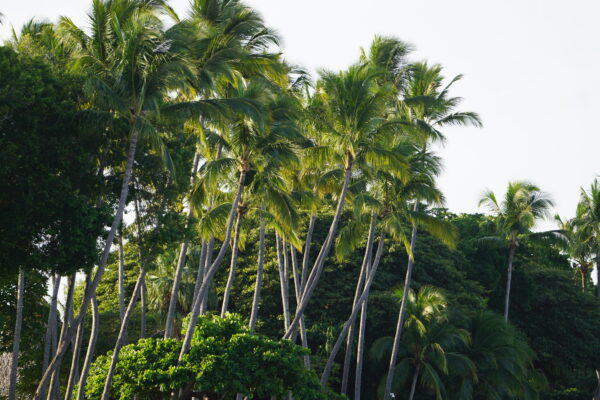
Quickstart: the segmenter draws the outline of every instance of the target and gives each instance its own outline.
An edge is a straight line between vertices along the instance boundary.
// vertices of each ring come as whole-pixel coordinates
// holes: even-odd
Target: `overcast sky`
[[[463,73],[465,78],[454,87],[453,95],[464,97],[463,110],[479,112],[484,124],[484,129],[464,128],[448,130],[448,142],[440,152],[446,166],[439,183],[447,198],[447,206],[454,212],[476,212],[479,195],[487,188],[502,194],[508,181],[526,179],[537,184],[555,198],[557,212],[566,217],[572,217],[581,186],[588,186],[599,171],[600,138],[596,118],[600,113],[600,0],[501,0],[420,0],[416,1],[382,0],[359,1],[355,0],[247,0],[283,38],[286,58],[313,71],[322,68],[336,70],[344,68],[357,59],[360,47],[367,47],[374,35],[393,35],[417,47],[412,59],[442,64],[448,77]],[[0,27],[0,38],[7,39],[10,25],[18,27],[33,16],[55,21],[59,15],[68,15],[81,25],[86,25],[87,0],[0,0],[0,12],[5,15],[4,26]],[[171,6],[184,15],[188,0],[171,0]]]

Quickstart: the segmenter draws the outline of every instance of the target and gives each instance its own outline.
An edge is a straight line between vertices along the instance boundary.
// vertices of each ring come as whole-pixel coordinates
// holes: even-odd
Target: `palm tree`
[[[580,223],[576,218],[570,220],[564,221],[557,214],[555,218],[561,232],[563,239],[560,243],[567,254],[572,261],[573,267],[579,271],[581,278],[581,287],[583,292],[587,292],[587,287],[589,278],[589,274],[593,268],[592,254],[594,254],[594,250],[584,230],[577,228]]]
[[[181,55],[170,51],[171,39],[162,32],[162,22],[158,14],[161,7],[157,2],[126,0],[118,2],[95,0],[90,18],[92,26],[92,36],[88,35],[67,18],[62,18],[61,25],[65,38],[78,46],[74,65],[84,71],[88,78],[87,87],[94,105],[99,109],[94,113],[104,121],[119,121],[127,126],[128,151],[118,204],[105,244],[96,274],[84,296],[80,310],[39,384],[35,398],[39,400],[41,390],[54,372],[69,343],[73,338],[86,313],[87,307],[103,275],[113,241],[119,226],[127,200],[129,188],[138,141],[152,139],[155,143],[160,134],[155,123],[157,107],[163,104],[169,89],[175,88],[176,81],[171,78],[176,74],[179,79],[188,75],[187,67]]]
[[[394,367],[394,372],[397,377],[396,386],[399,390],[409,393],[408,400],[413,400],[418,386],[422,387],[428,391],[435,394],[436,399],[441,400],[445,391],[442,376],[449,374],[449,365],[460,363],[468,366],[470,371],[474,373],[475,365],[464,355],[453,350],[460,344],[466,345],[469,341],[469,335],[467,331],[455,327],[448,323],[447,302],[444,295],[437,289],[429,286],[422,286],[417,294],[411,290],[406,298],[406,310],[405,333],[402,339],[400,352],[400,362]],[[383,360],[390,351],[394,340],[390,337],[383,337],[374,342],[371,351],[372,358],[376,361]]]
[[[536,186],[527,182],[520,181],[509,183],[503,202],[499,202],[493,192],[487,191],[482,197],[479,204],[486,206],[493,215],[495,228],[498,236],[489,239],[503,242],[509,249],[504,315],[505,320],[508,321],[510,294],[513,265],[514,256],[517,248],[523,240],[533,236],[542,236],[553,232],[532,233],[531,230],[539,219],[548,217],[550,209],[554,204],[547,194],[543,192]]]
[[[597,278],[600,278],[600,184],[596,178],[587,192],[584,188],[580,188],[580,200],[578,204],[576,216],[578,228],[583,231],[594,251],[596,259],[596,268]],[[600,280],[598,280],[597,288],[597,297],[600,298]]]

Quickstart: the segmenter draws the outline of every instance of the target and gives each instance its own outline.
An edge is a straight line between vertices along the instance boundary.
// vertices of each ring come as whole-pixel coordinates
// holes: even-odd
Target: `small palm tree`
[[[448,322],[447,303],[445,297],[438,289],[424,285],[416,294],[412,289],[406,297],[407,311],[403,335],[399,352],[399,361],[394,369],[396,377],[395,382],[396,391],[409,392],[408,400],[413,400],[418,386],[434,394],[437,400],[444,398],[446,389],[443,382],[443,377],[449,373],[449,365],[461,363],[474,373],[475,365],[465,355],[455,351],[459,346],[468,344],[470,339],[468,331],[454,327]],[[388,358],[393,346],[393,337],[385,337],[377,340],[373,343],[371,350],[371,356],[374,362],[380,362]]]
[[[581,277],[581,287],[583,292],[586,292],[590,273],[593,268],[593,264],[592,257],[594,253],[594,249],[586,232],[578,227],[582,223],[576,218],[564,221],[556,214],[555,219],[561,231],[564,240],[560,241],[561,246],[571,260],[574,268],[578,271]]]
[[[480,200],[479,205],[487,207],[492,214],[494,226],[497,236],[484,239],[499,242],[507,246],[509,250],[504,315],[505,320],[508,321],[510,294],[514,256],[517,249],[522,241],[532,237],[541,237],[556,233],[556,231],[540,232],[535,233],[531,231],[538,220],[548,217],[553,203],[547,194],[531,183],[519,181],[509,183],[503,202],[499,202],[493,192],[487,191]]]
[[[585,240],[589,243],[595,253],[597,278],[600,278],[600,182],[595,178],[588,191],[581,187],[580,200],[577,207],[576,218],[578,227],[586,238]],[[597,289],[597,295],[600,299],[600,280],[598,280]]]

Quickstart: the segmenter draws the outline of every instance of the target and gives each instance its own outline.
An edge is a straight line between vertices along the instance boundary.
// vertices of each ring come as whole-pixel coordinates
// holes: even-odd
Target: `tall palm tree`
[[[107,1],[95,0],[90,18],[93,34],[88,35],[67,18],[62,18],[61,25],[65,38],[78,48],[73,66],[81,69],[88,77],[86,87],[93,103],[97,109],[93,114],[102,121],[117,121],[127,127],[128,148],[119,200],[96,273],[84,298],[78,314],[39,384],[35,398],[39,400],[41,390],[54,372],[69,343],[73,338],[86,313],[87,307],[103,275],[113,241],[119,226],[127,200],[129,188],[138,141],[151,139],[154,143],[160,134],[156,125],[157,109],[168,96],[168,91],[175,88],[177,82],[172,77],[183,78],[189,74],[186,64],[181,56],[170,49],[172,41],[162,30],[163,24],[158,14],[162,8],[160,2],[153,2],[137,0]]]
[[[533,233],[531,230],[539,219],[547,218],[553,203],[547,194],[543,192],[536,186],[528,182],[518,181],[509,183],[507,191],[502,202],[499,202],[493,192],[487,191],[482,197],[479,204],[486,206],[493,216],[495,228],[498,236],[489,239],[500,241],[506,245],[509,249],[504,312],[504,318],[508,322],[510,294],[514,255],[521,242],[532,236],[540,236],[553,232]]]
[[[394,370],[397,377],[396,388],[408,394],[408,400],[413,400],[418,386],[422,387],[429,392],[433,392],[437,400],[444,398],[445,388],[442,377],[449,373],[449,365],[460,363],[467,365],[469,370],[474,374],[475,366],[464,354],[459,353],[454,349],[460,344],[467,344],[469,340],[469,335],[467,331],[459,329],[448,323],[447,302],[444,296],[438,289],[424,285],[417,293],[411,290],[406,298],[407,310],[405,325],[405,333],[402,339],[400,352],[400,361]],[[393,339],[389,337],[383,337],[374,342],[371,351],[371,355],[375,361],[382,360],[390,352],[393,345]]]
[[[578,204],[576,216],[578,223],[578,227],[583,231],[594,251],[596,259],[596,268],[597,278],[600,278],[600,184],[597,178],[595,179],[587,192],[584,188],[580,188],[580,200]],[[600,280],[597,280],[597,297],[600,298]]]

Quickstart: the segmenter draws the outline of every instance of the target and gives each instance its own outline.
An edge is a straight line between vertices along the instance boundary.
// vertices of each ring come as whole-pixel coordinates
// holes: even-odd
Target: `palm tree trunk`
[[[135,220],[137,232],[137,241],[138,259],[140,271],[145,270],[145,260],[143,255],[142,230],[142,222],[140,218],[140,208],[137,193],[134,199],[135,215]],[[146,330],[146,292],[145,275],[141,279],[140,297],[141,309],[140,336],[140,338],[144,338]],[[125,344],[127,339],[125,335]]]
[[[173,326],[178,297],[180,283],[186,259],[187,251],[190,239],[186,237],[181,246],[177,266],[174,277],[169,306],[166,317],[165,330],[164,339],[174,337],[176,333]],[[200,158],[200,155],[197,151],[194,156],[191,176],[190,180],[192,185],[194,184],[197,170]],[[188,205],[188,209],[186,217],[186,227],[188,226],[191,220],[193,213],[191,205]]]
[[[202,283],[207,279],[208,274],[208,270],[212,262],[214,250],[215,242],[215,238],[211,237],[208,242],[207,248],[206,261],[204,265],[204,275]],[[200,315],[203,315],[206,311],[208,304],[208,295],[209,289],[209,287],[200,298]],[[200,291],[201,285],[198,291],[198,296],[200,296]]]
[[[140,297],[141,314],[140,317],[141,318],[140,325],[140,338],[146,338],[147,314],[147,289],[146,282],[144,277],[141,284]]]
[[[386,380],[384,395],[384,400],[389,400],[394,374],[403,328],[405,318],[406,314],[407,300],[412,278],[412,274],[414,263],[414,253],[416,245],[417,233],[417,226],[413,224],[410,247],[410,251],[405,279],[404,289],[402,301],[400,308],[393,345]],[[418,208],[418,202],[414,208],[416,212]]]
[[[73,325],[72,316],[73,299],[76,275],[72,274],[68,279],[68,283],[67,296],[65,306],[65,312],[63,318],[63,323],[61,329],[60,340],[59,342],[64,340],[70,327]],[[54,399],[60,399],[60,371],[62,360],[62,355],[58,360],[56,369],[50,380],[50,389],[49,398]],[[67,346],[71,343],[67,340],[66,344]]]
[[[362,309],[362,304],[365,302],[369,295],[370,288],[378,268],[385,244],[385,230],[382,229],[380,233],[376,254],[368,277],[365,283],[363,292],[352,309],[352,311],[348,319],[345,323],[332,349],[321,377],[321,384],[325,385],[328,380],[330,372],[340,348],[349,331],[350,327],[355,321],[359,311]]]
[[[228,219],[224,240],[217,256],[206,272],[205,278],[201,286],[196,300],[192,307],[191,316],[179,356],[178,363],[181,363],[183,357],[189,350],[191,343],[191,339],[196,327],[197,319],[200,312],[200,306],[201,300],[205,299],[206,294],[211,281],[221,264],[226,252],[233,228],[234,219],[243,193],[245,179],[247,170],[247,166],[243,166],[240,171],[237,193],[232,205]]]
[[[413,400],[416,390],[416,386],[418,381],[419,371],[420,373],[420,368],[418,365],[414,373],[411,385],[411,389],[409,397],[409,400]]]
[[[102,395],[100,400],[108,400],[109,397],[115,370],[119,357],[120,351],[124,343],[124,337],[125,329],[132,315],[139,295],[141,290],[146,271],[143,268],[140,273],[137,281],[123,320],[113,353],[110,366],[107,375]]]
[[[368,274],[368,267],[370,263],[372,245],[374,234],[376,219],[375,214],[372,214],[365,251],[357,284],[352,305],[354,307],[358,298],[362,292],[364,283]],[[347,390],[351,357],[352,357],[352,350],[354,342],[354,336],[355,324],[351,324],[348,333],[343,368],[341,390],[341,394],[346,394]]]
[[[511,244],[509,252],[508,268],[507,275],[507,281],[505,299],[504,317],[505,321],[508,321],[509,307],[510,296],[512,276],[513,264],[514,256],[516,247]]]
[[[70,371],[64,399],[67,400],[71,400],[72,396],[72,392],[76,381],[78,381],[78,371],[79,361],[81,349],[81,344],[83,340],[83,333],[84,325],[83,323],[79,325],[77,334],[74,345],[72,351],[72,358]]]
[[[304,253],[303,256],[302,269],[301,284],[302,292],[304,291],[309,272],[308,268],[310,257],[310,253],[312,237],[316,223],[316,214],[311,214],[309,225],[305,241]]]
[[[13,338],[13,344],[10,375],[9,388],[9,400],[16,400],[16,390],[18,370],[18,362],[20,350],[20,346],[22,322],[23,311],[24,287],[25,287],[24,272],[20,267],[18,276],[17,297],[16,313],[15,326]]]
[[[61,278],[60,274],[53,274],[53,288],[52,293],[45,337],[43,359],[42,374],[48,366],[48,365],[51,354],[50,350],[52,349],[52,356],[56,348],[56,337],[57,306],[57,301]],[[46,388],[44,386],[41,398],[45,397],[46,391],[45,393]]]
[[[301,318],[321,275],[325,260],[329,253],[332,246],[344,205],[347,192],[350,181],[352,170],[352,161],[350,160],[345,169],[344,181],[340,193],[335,213],[326,238],[316,259],[307,281],[300,303],[297,306],[296,313],[292,322],[283,337],[285,339],[289,339],[295,334],[300,318]]]
[[[286,283],[289,275],[287,275],[288,271],[285,265],[286,263],[283,258],[284,258],[285,246],[282,242],[281,238],[277,232],[276,235],[276,246],[277,254],[278,266],[280,281],[280,289],[282,301],[282,307],[284,319],[284,328],[286,332],[289,328],[290,323],[289,300],[289,295],[288,291],[289,287]]]
[[[597,288],[596,286],[597,292],[597,297],[600,298],[600,254],[597,254],[596,257],[596,265],[597,283]]]
[[[292,272],[294,281],[294,285],[296,304],[300,301],[301,291],[301,277],[298,270],[297,256],[296,251],[293,245],[290,245],[290,255],[292,266]],[[301,343],[304,348],[308,349],[307,335],[304,320],[304,316],[302,316],[299,323],[301,339]],[[310,370],[310,356],[305,354],[304,359],[305,367]]]
[[[124,288],[125,272],[124,251],[123,242],[122,223],[121,225],[118,239],[119,263],[118,279],[119,301],[119,310],[120,322],[122,322],[124,317],[125,309],[125,293]]]
[[[192,304],[195,302],[199,290],[201,285],[204,278],[205,268],[207,253],[207,241],[202,239],[201,246],[201,252],[199,260],[197,275],[195,283]]]
[[[94,352],[99,330],[99,313],[97,300],[95,295],[91,298],[92,308],[92,326],[84,363],[82,368],[77,395],[77,400],[83,400],[85,388],[89,371],[93,357]]]
[[[237,264],[239,239],[241,228],[242,213],[238,211],[235,225],[234,230],[234,240],[233,238],[231,257],[229,274],[225,289],[224,294],[221,312],[221,318],[225,318],[226,314],[228,310],[228,306],[235,275]]]
[[[85,292],[84,295],[82,306],[67,333],[66,337],[62,340],[57,349],[57,351],[39,383],[34,398],[36,400],[40,400],[40,394],[42,389],[47,383],[59,364],[59,361],[67,350],[68,344],[76,334],[78,327],[82,322],[87,310],[87,306],[94,294],[103,275],[110,251],[112,245],[125,208],[137,145],[139,132],[136,130],[132,130],[129,142],[129,147],[126,166],[121,189],[118,206],[110,228],[96,274],[90,286],[90,290]]]
[[[254,331],[258,316],[258,312],[262,282],[264,264],[265,242],[265,222],[262,217],[260,222],[259,239],[259,248],[257,266],[257,273],[254,293],[253,298],[252,307],[249,324],[249,328],[252,333]],[[261,210],[264,210],[264,205],[261,205]]]

